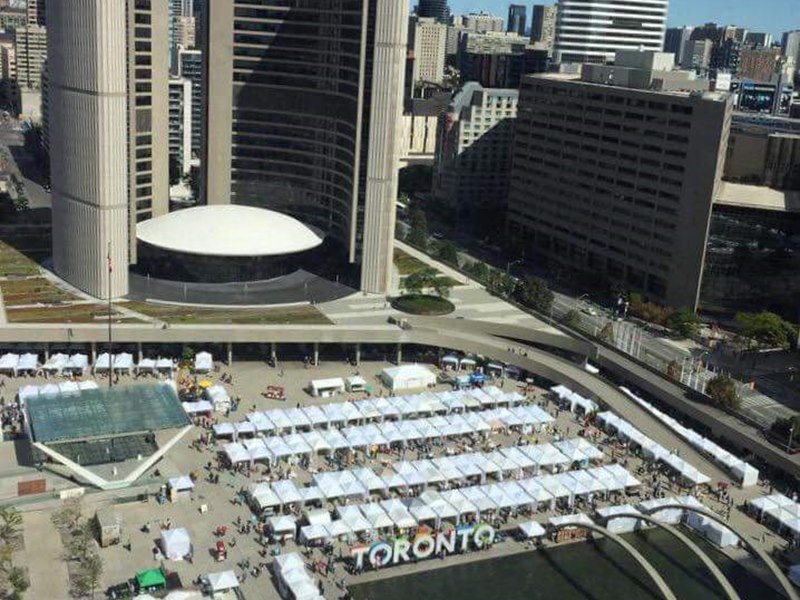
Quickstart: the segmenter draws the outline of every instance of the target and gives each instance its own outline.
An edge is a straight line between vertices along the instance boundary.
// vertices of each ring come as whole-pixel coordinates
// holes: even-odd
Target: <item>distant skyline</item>
[[[698,25],[712,21],[722,24],[743,27],[753,31],[766,32],[778,35],[784,31],[800,29],[800,15],[797,10],[798,0],[670,0],[669,16],[668,21],[669,26]],[[506,0],[449,0],[450,9],[456,14],[470,12],[485,11],[506,18],[509,4],[515,3],[528,5],[528,15],[530,19],[530,8],[535,2],[529,0],[513,2]],[[410,5],[415,6],[417,0],[411,0]],[[544,0],[544,4],[554,4]]]

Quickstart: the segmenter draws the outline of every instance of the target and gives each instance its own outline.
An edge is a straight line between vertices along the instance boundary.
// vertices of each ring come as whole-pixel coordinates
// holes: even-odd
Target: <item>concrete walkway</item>
[[[50,520],[50,512],[42,511],[23,513],[23,520],[25,548],[17,554],[20,564],[27,566],[31,586],[25,594],[25,598],[55,600],[66,600],[70,598],[68,591],[69,587],[69,580],[66,565],[62,559],[63,547],[59,534]]]

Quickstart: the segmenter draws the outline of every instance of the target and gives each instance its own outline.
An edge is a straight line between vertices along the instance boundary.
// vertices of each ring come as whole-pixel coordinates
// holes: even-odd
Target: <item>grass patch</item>
[[[396,265],[401,276],[405,276],[410,275],[428,267],[428,265],[422,261],[412,256],[403,250],[395,248],[393,258],[395,266]]]
[[[58,287],[46,278],[39,277],[24,279],[14,279],[0,282],[0,288],[3,294],[3,300],[6,307],[11,307],[29,304],[44,303],[44,304],[67,301],[77,300],[77,297]]]
[[[241,324],[264,325],[296,324],[305,325],[329,325],[333,323],[313,306],[282,307],[250,309],[246,308],[238,309],[230,309],[198,308],[187,306],[160,305],[143,302],[130,302],[119,305],[125,308],[173,324]]]
[[[423,294],[409,294],[392,299],[393,308],[409,314],[431,316],[435,316],[448,314],[454,311],[455,307],[449,300],[435,296]]]
[[[74,304],[55,307],[16,308],[6,309],[6,316],[9,323],[93,323],[107,319],[108,313],[107,306],[99,304]],[[113,318],[114,322],[124,320],[131,321],[116,314]]]
[[[39,274],[39,265],[35,262],[5,242],[0,241],[0,277],[19,276],[33,276]]]

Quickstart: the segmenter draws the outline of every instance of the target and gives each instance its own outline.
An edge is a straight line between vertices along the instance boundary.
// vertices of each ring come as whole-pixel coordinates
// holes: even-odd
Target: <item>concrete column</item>
[[[137,342],[138,358],[138,362],[140,363],[143,359],[143,349],[142,344],[140,341],[138,344]]]
[[[319,344],[318,342],[314,342],[313,351],[313,362],[314,366],[318,366],[319,364]]]
[[[277,346],[275,342],[271,342],[270,345],[270,358],[274,366],[277,366]]]
[[[96,361],[97,355],[97,351],[96,342],[91,342],[90,348],[91,350],[91,364],[94,365]]]
[[[360,366],[361,358],[361,347],[360,343],[356,343],[355,346],[355,362],[356,366]]]
[[[229,367],[232,366],[233,356],[233,346],[231,342],[228,342],[227,347],[227,354],[228,358],[227,360],[227,364]]]
[[[398,343],[397,346],[397,360],[396,362],[399,366],[402,362],[402,343]]]

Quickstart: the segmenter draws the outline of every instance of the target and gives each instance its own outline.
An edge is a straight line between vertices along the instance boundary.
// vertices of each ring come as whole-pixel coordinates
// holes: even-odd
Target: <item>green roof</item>
[[[136,575],[137,582],[140,588],[148,588],[158,586],[166,586],[166,580],[160,569],[148,569],[138,572]]]
[[[33,440],[42,443],[122,436],[128,434],[181,427],[189,424],[189,420],[173,388],[167,384],[144,384],[82,391],[78,393],[62,393],[29,398],[26,402]]]

